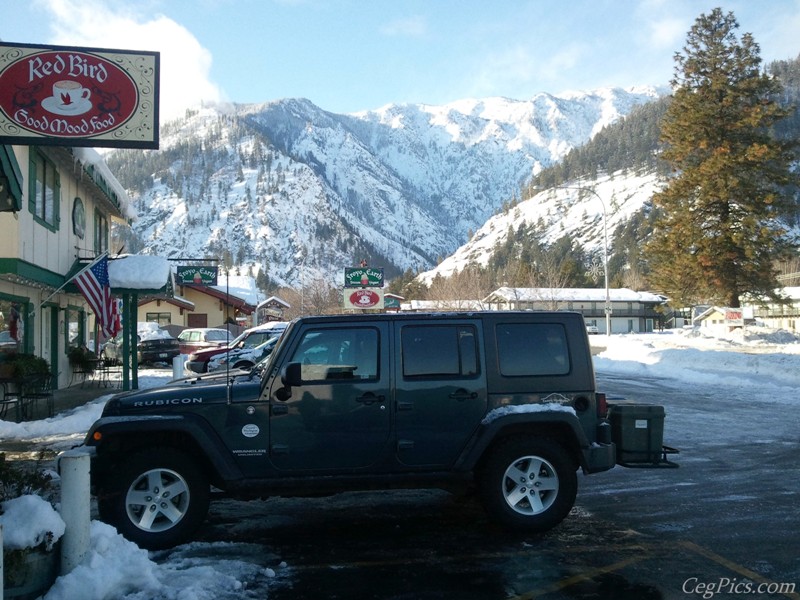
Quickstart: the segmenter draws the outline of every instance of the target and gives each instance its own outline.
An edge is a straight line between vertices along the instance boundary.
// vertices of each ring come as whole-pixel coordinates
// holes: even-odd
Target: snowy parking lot
[[[327,498],[213,502],[209,519],[198,540],[169,551],[148,554],[121,538],[112,528],[94,520],[91,552],[75,571],[59,578],[44,600],[98,599],[343,598],[626,598],[749,597],[799,597],[794,585],[800,582],[800,549],[796,541],[798,480],[795,466],[799,443],[796,390],[800,387],[800,341],[786,332],[751,330],[722,339],[690,331],[614,336],[592,336],[599,389],[613,396],[666,406],[665,443],[680,449],[678,469],[616,469],[580,479],[576,509],[562,525],[542,536],[519,536],[493,527],[474,498],[460,498],[439,491],[342,494]],[[0,421],[0,443],[61,450],[78,443],[101,409],[106,398],[48,420],[17,424]],[[169,379],[164,371],[141,371],[140,386],[152,386]]]

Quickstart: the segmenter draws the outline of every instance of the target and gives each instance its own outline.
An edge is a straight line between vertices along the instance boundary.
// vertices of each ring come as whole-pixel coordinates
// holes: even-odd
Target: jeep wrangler
[[[568,312],[493,312],[347,315],[299,318],[291,323],[268,358],[253,371],[181,379],[159,388],[122,393],[112,397],[84,439],[92,454],[92,482],[101,518],[148,550],[169,547],[189,540],[207,516],[211,491],[240,498],[317,495],[367,489],[476,487],[489,515],[517,530],[544,531],[558,524],[569,514],[576,497],[578,468],[586,474],[609,470],[618,462],[617,446],[637,431],[622,426],[613,434],[604,393],[597,393],[588,336],[581,314]],[[642,462],[659,463],[659,457],[648,455]]]

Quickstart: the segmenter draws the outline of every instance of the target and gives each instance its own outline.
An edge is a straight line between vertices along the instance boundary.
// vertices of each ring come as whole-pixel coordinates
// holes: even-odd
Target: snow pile
[[[86,600],[124,599],[129,600],[150,600],[157,598],[188,600],[213,600],[230,597],[240,597],[247,586],[246,582],[264,578],[268,579],[277,576],[273,569],[247,562],[225,558],[225,552],[236,545],[223,543],[209,544],[186,544],[168,553],[169,560],[162,564],[157,563],[158,553],[149,554],[116,532],[114,528],[98,521],[92,521],[90,551],[81,564],[68,574],[58,578],[42,600],[72,600],[78,598]]]
[[[601,350],[595,357],[595,366],[598,371],[633,376],[647,376],[679,379],[685,382],[732,386],[757,383],[762,389],[780,391],[793,390],[800,386],[800,337],[790,332],[758,327],[748,327],[716,336],[698,329],[672,330],[655,334],[635,334],[591,337],[591,343]],[[794,397],[793,391],[791,395],[774,395],[775,401]]]
[[[65,532],[65,523],[49,502],[36,495],[25,495],[2,502],[2,514],[0,514],[0,524],[3,530],[3,547],[10,550],[36,547],[44,543],[49,551]]]

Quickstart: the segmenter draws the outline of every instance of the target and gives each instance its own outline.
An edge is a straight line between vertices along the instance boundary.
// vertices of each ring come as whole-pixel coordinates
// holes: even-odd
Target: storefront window
[[[85,345],[85,324],[84,311],[75,307],[68,307],[66,311],[67,318],[66,323],[66,342],[65,346],[67,349],[78,346]]]
[[[167,312],[147,312],[145,321],[150,322],[155,322],[159,324],[159,326],[163,327],[171,324],[171,313]]]
[[[25,317],[27,310],[27,303],[11,299],[4,298],[0,295],[0,352],[4,353],[9,352],[25,352]]]
[[[101,253],[108,250],[109,227],[107,218],[99,211],[95,210],[94,217],[94,252]]]
[[[54,164],[36,150],[31,150],[30,159],[30,189],[29,208],[38,222],[53,230],[58,229],[60,192],[59,174]]]

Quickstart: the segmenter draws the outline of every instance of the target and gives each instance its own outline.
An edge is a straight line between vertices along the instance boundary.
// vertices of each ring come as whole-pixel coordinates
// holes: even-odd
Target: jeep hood
[[[116,416],[134,413],[148,413],[181,412],[205,405],[225,403],[229,400],[229,386],[231,402],[254,400],[258,398],[260,387],[260,378],[233,377],[233,382],[229,385],[230,377],[210,378],[197,383],[192,378],[178,381],[164,386],[142,390],[134,390],[115,395],[106,404],[102,416]]]

